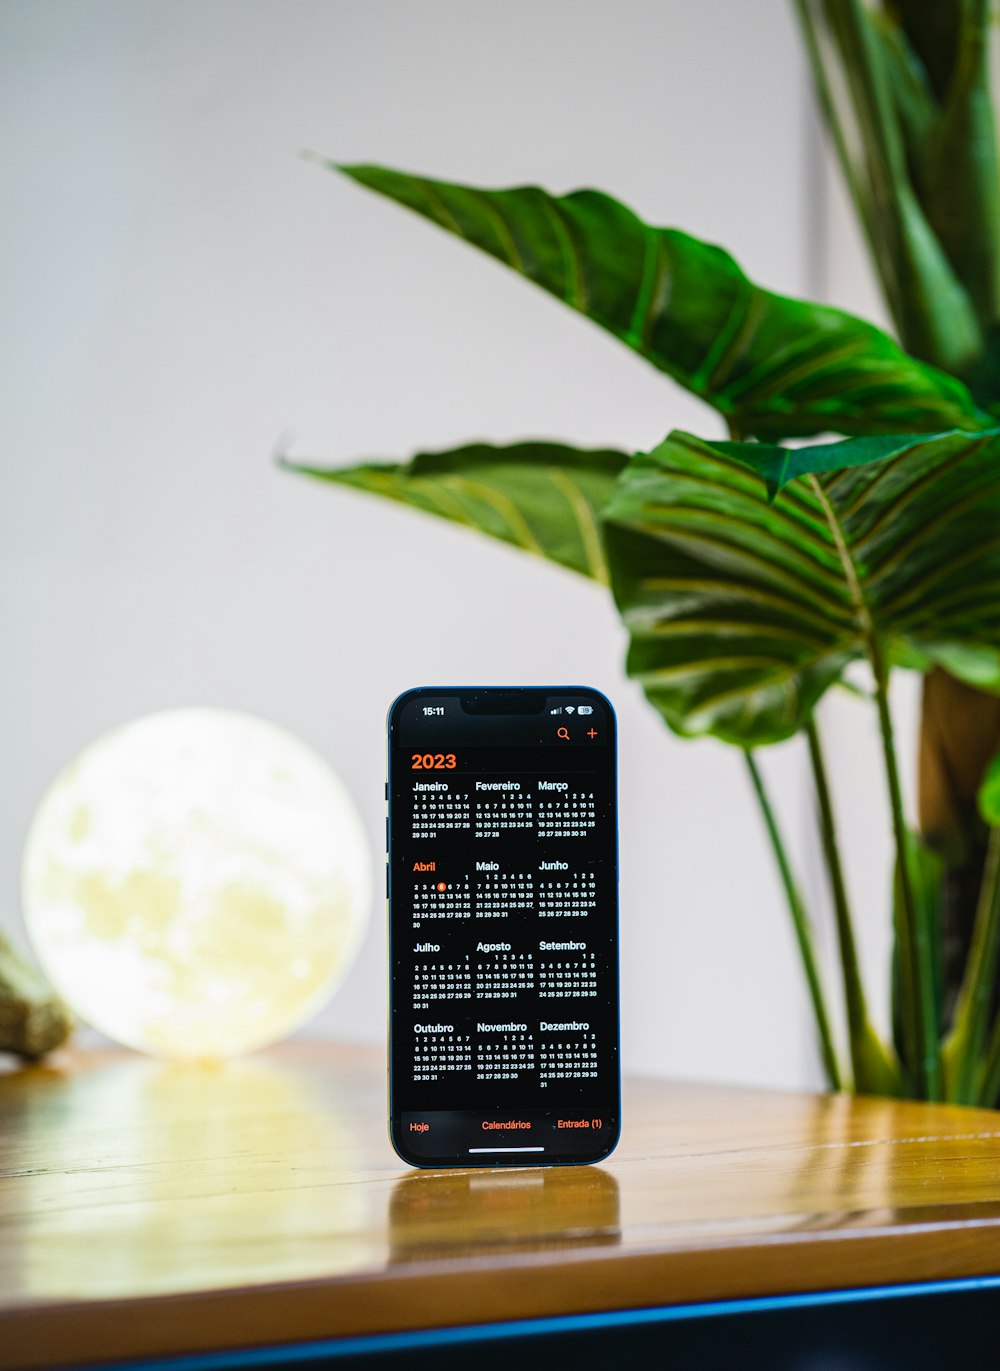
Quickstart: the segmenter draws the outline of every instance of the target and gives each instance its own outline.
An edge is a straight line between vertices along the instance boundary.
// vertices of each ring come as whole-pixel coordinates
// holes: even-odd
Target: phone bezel
[[[395,1152],[407,1165],[423,1170],[466,1169],[537,1166],[583,1166],[596,1164],[610,1156],[618,1145],[621,1130],[620,1007],[620,939],[618,806],[617,797],[617,720],[614,708],[608,697],[594,687],[575,685],[552,686],[485,686],[470,687],[448,686],[418,686],[404,691],[392,702],[387,713],[386,812],[386,890],[387,960],[387,1089],[389,1141]],[[527,696],[540,694],[544,696],[578,694],[593,697],[606,710],[611,729],[610,801],[614,820],[614,968],[617,1012],[614,1025],[615,1071],[614,1126],[609,1143],[592,1154],[534,1159],[527,1163],[523,1157],[506,1161],[493,1158],[428,1158],[410,1153],[396,1133],[396,1114],[394,1109],[392,997],[393,993],[394,942],[392,910],[392,813],[394,732],[401,708],[412,700],[428,696],[451,696],[485,700],[508,697],[513,704]],[[475,713],[519,713],[524,711],[513,709],[493,711],[474,709]]]

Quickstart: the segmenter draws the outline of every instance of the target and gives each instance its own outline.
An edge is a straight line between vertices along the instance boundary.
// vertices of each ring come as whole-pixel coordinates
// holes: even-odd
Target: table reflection
[[[595,1166],[482,1171],[422,1172],[408,1176],[394,1185],[389,1206],[390,1262],[410,1262],[432,1257],[461,1256],[509,1251],[527,1252],[556,1248],[617,1245],[621,1240],[619,1189],[614,1175]]]
[[[216,1287],[263,1279],[304,1277],[350,1269],[370,1259],[369,1198],[353,1172],[359,1151],[350,1117],[353,1101],[302,1073],[252,1058],[215,1064],[164,1063],[139,1056],[105,1056],[69,1071],[33,1068],[0,1076],[0,1194],[8,1257],[16,1259],[16,1281],[26,1296],[87,1298],[177,1291],[207,1282]],[[31,1168],[36,1147],[47,1163],[44,1171]],[[17,1137],[16,1155],[3,1143]]]

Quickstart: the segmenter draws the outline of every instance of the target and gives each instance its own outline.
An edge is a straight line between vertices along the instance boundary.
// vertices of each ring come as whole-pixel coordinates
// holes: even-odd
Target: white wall
[[[533,179],[560,190],[591,183],[615,193],[648,217],[726,243],[758,280],[787,292],[805,292],[815,271],[811,117],[791,6],[780,0],[615,0],[129,0],[4,0],[0,7],[0,143],[7,203],[2,222],[2,471],[0,925],[16,929],[18,857],[32,809],[47,782],[80,746],[119,721],[172,704],[207,703],[256,711],[295,731],[333,760],[354,794],[381,854],[384,708],[400,689],[418,682],[593,682],[620,708],[624,1046],[627,1067],[679,1075],[799,1084],[818,1080],[794,947],[739,757],[717,745],[673,740],[622,673],[623,635],[607,596],[569,574],[415,514],[278,473],[269,453],[281,435],[294,434],[293,451],[343,461],[484,437],[559,436],[589,444],[648,446],[674,425],[718,432],[715,418],[597,331],[445,235],[298,158],[302,148],[493,185]],[[380,904],[361,960],[318,1026],[330,1033],[372,1041],[383,1034],[384,939]],[[768,759],[791,830],[800,841],[810,822],[798,755],[785,748]]]

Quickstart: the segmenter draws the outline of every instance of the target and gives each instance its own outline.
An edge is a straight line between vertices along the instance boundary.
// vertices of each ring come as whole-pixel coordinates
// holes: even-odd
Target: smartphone
[[[620,1131],[616,723],[611,703],[592,687],[422,687],[405,692],[392,705],[388,715],[387,866],[389,973],[389,1130],[393,1147],[404,1162],[422,1168],[594,1163],[610,1155]]]

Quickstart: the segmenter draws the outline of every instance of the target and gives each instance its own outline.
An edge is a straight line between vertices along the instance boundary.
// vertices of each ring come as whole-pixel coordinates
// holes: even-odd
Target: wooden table
[[[977,1315],[1000,1312],[997,1280],[962,1280],[1000,1273],[1000,1114],[949,1107],[634,1081],[626,1090],[622,1144],[602,1167],[415,1173],[402,1168],[386,1143],[382,1054],[364,1049],[293,1043],[270,1053],[217,1067],[171,1066],[122,1052],[68,1055],[43,1068],[0,1071],[0,1366],[49,1367],[193,1354],[189,1366],[260,1364],[255,1348],[277,1348],[275,1367],[369,1351],[372,1364],[509,1366],[511,1339],[562,1339],[573,1365],[609,1364],[608,1349],[671,1348],[673,1366],[704,1365],[712,1337],[744,1350],[764,1335],[765,1361],[736,1358],[732,1365],[782,1366],[781,1328],[823,1347],[846,1329],[866,1344],[881,1336],[874,1313],[892,1307],[891,1346],[899,1352],[899,1327],[915,1329],[914,1367],[937,1327],[953,1350],[974,1296]],[[964,1303],[950,1322],[939,1302],[926,1317],[930,1290]],[[915,1302],[886,1287],[924,1283]],[[209,1354],[225,1349],[240,1354],[215,1364]]]

